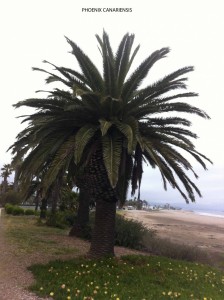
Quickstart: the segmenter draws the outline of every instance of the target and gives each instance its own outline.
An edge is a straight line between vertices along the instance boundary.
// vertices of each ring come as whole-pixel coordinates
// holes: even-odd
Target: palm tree
[[[11,147],[16,160],[26,155],[20,171],[20,178],[24,185],[28,185],[33,176],[47,166],[47,170],[42,181],[44,190],[54,182],[59,174],[70,170],[79,175],[79,181],[88,194],[96,203],[95,224],[89,254],[95,257],[114,254],[114,232],[116,205],[119,200],[125,198],[129,182],[131,182],[131,191],[134,196],[137,189],[139,200],[144,161],[153,168],[158,168],[161,174],[164,188],[169,184],[180,192],[186,202],[195,201],[195,193],[201,196],[200,191],[187,173],[190,171],[197,177],[190,162],[185,157],[183,152],[188,153],[206,170],[205,160],[210,160],[195,149],[192,139],[197,138],[196,134],[189,130],[191,123],[181,113],[195,114],[204,118],[210,118],[205,112],[196,107],[186,103],[186,99],[197,97],[196,93],[183,91],[186,87],[186,74],[193,71],[193,66],[181,68],[167,75],[156,82],[140,88],[142,82],[147,76],[149,71],[157,61],[164,58],[170,52],[169,48],[163,48],[152,53],[130,74],[129,70],[138,51],[139,45],[132,51],[134,35],[127,34],[123,37],[115,54],[113,53],[107,33],[103,32],[102,39],[96,34],[103,63],[103,75],[96,67],[86,54],[72,41],[66,38],[72,49],[72,53],[78,61],[81,71],[76,71],[69,68],[59,67],[49,62],[43,61],[55,68],[57,74],[38,68],[34,69],[48,74],[47,83],[59,81],[64,84],[69,90],[55,89],[48,91],[48,97],[28,99],[17,103],[15,107],[26,106],[36,108],[37,112],[25,117],[23,122],[28,122],[29,126],[18,135],[17,140]],[[169,112],[175,112],[176,116],[170,116]]]
[[[20,191],[19,190],[19,182],[18,177],[20,165],[21,165],[22,161],[21,160],[16,162],[18,163],[16,164],[15,165],[12,161],[11,166],[11,170],[14,171],[14,175],[13,190],[16,192]]]
[[[4,164],[2,168],[1,169],[2,173],[1,174],[2,179],[3,177],[2,186],[2,192],[3,194],[6,193],[8,185],[8,178],[12,173],[12,168],[10,164]]]

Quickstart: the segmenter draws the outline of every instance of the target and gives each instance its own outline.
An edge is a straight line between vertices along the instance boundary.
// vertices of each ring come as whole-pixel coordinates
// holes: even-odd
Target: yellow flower
[[[70,289],[68,287],[67,292],[70,292]]]
[[[62,284],[61,287],[63,290],[65,288],[65,284]]]
[[[43,290],[43,287],[40,287],[40,290]]]
[[[50,296],[54,296],[54,292],[50,292]]]
[[[70,300],[72,298],[69,296],[68,295],[67,300]]]

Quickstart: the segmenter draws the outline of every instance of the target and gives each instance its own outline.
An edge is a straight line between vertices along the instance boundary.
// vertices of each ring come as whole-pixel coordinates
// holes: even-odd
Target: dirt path
[[[25,290],[25,287],[29,286],[33,282],[33,278],[31,273],[26,270],[27,264],[26,266],[22,260],[15,259],[14,253],[15,249],[7,242],[4,234],[5,232],[4,217],[1,213],[0,218],[0,300],[37,300],[42,299]]]

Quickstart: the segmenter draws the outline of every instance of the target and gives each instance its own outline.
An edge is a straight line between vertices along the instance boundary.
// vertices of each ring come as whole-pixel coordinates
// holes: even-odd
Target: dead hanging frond
[[[138,200],[140,200],[140,190],[142,177],[143,171],[143,165],[142,167],[143,159],[143,155],[142,150],[139,144],[137,144],[134,157],[134,162],[132,176],[132,184],[131,182],[132,188],[131,194],[132,196],[134,195],[136,190],[138,189]]]

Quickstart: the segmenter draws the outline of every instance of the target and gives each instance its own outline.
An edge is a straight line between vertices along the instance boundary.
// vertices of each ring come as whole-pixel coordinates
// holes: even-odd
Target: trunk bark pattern
[[[98,258],[106,256],[114,256],[114,243],[115,227],[116,205],[118,198],[117,194],[115,189],[111,187],[103,160],[102,149],[99,147],[92,155],[88,164],[86,172],[87,176],[87,180],[89,193],[92,199],[94,199],[96,204],[95,223],[92,235],[91,245],[90,249],[89,254],[92,257]]]

